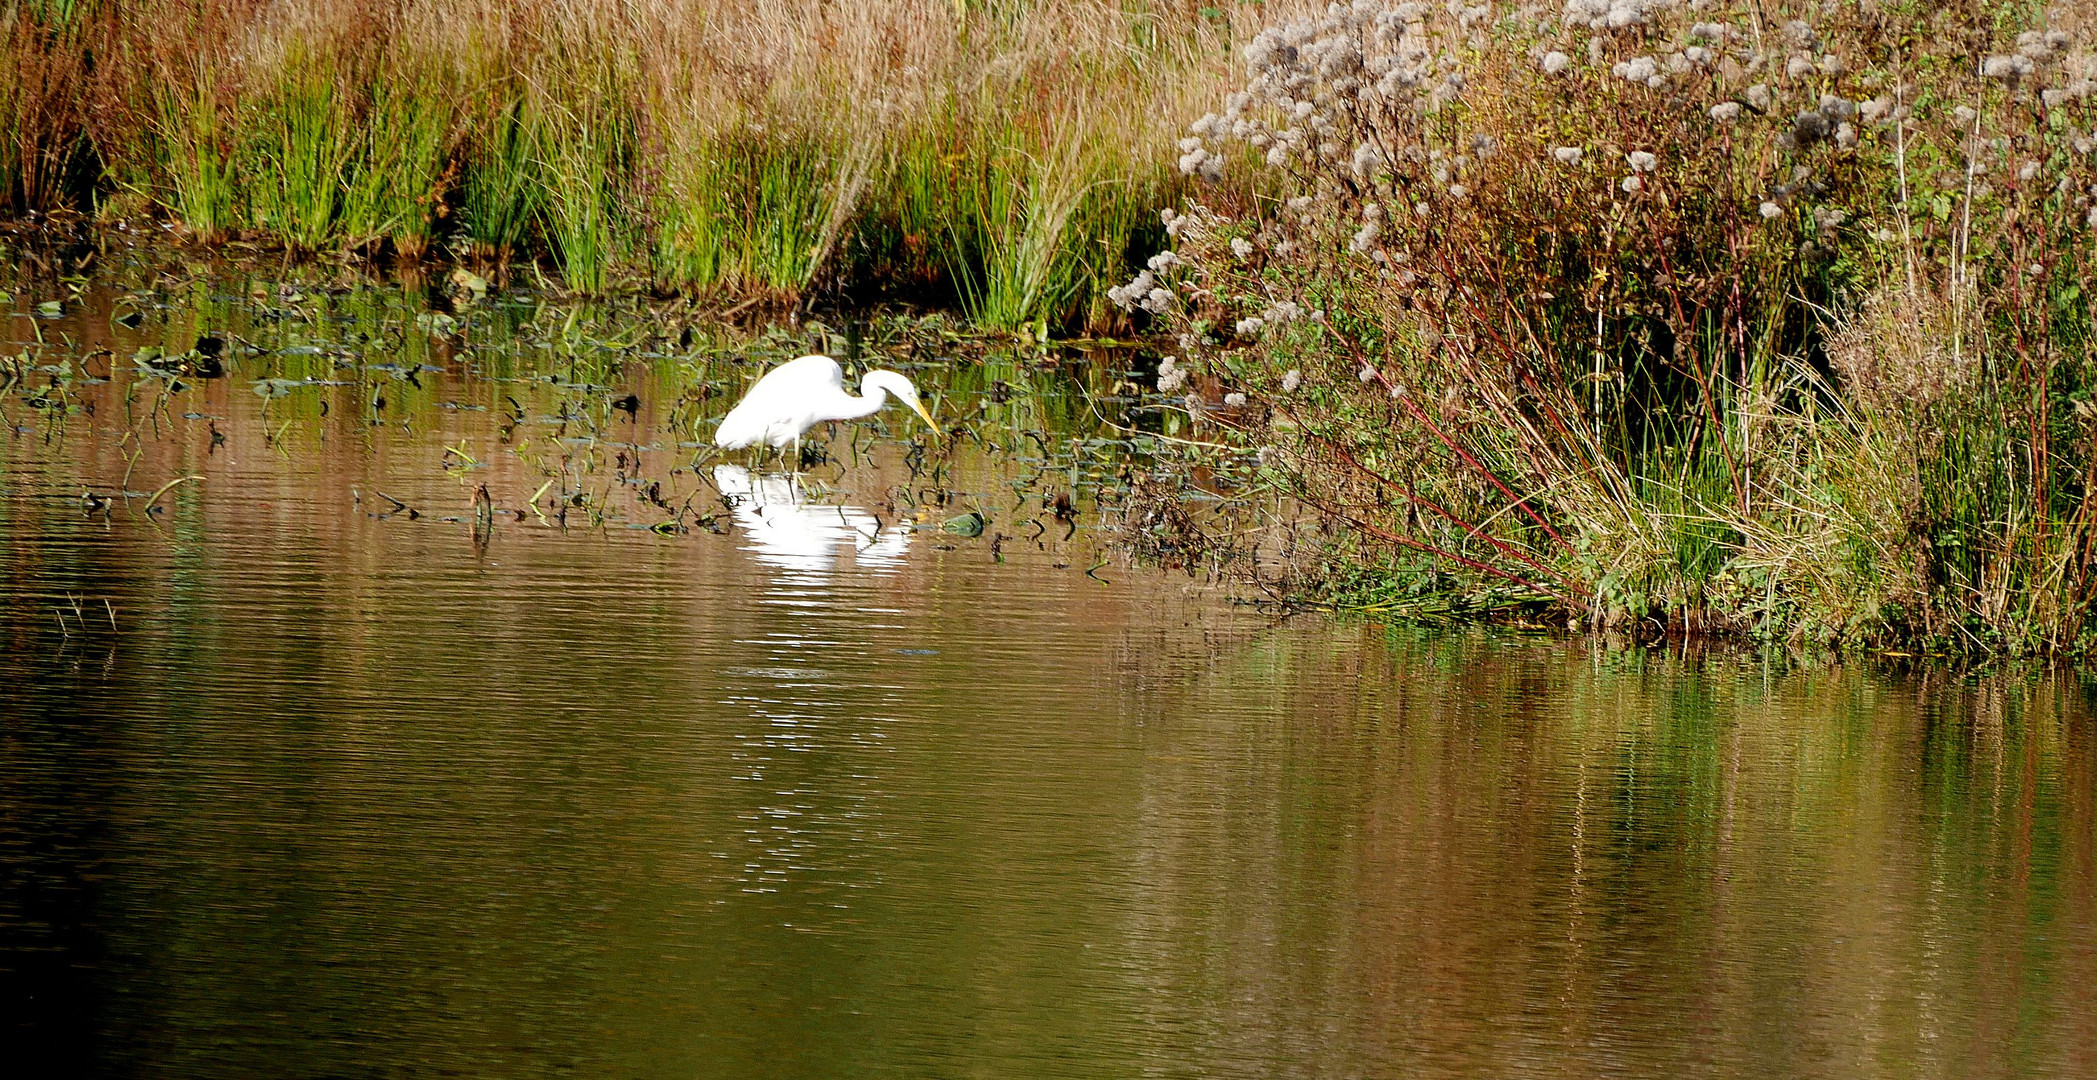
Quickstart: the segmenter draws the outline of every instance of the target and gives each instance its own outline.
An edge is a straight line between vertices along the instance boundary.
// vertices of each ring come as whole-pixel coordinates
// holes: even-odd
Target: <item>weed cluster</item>
[[[1157,242],[1149,208],[1178,196],[1169,133],[1223,82],[1232,24],[1221,10],[1087,0],[756,2],[741,0],[405,0],[376,5],[340,0],[31,0],[0,11],[0,197],[18,213],[89,209],[106,220],[169,217],[188,236],[418,258],[438,244],[486,266],[545,256],[579,292],[626,282],[688,292],[792,300],[812,290],[903,291],[957,301],[977,322],[1012,329],[1106,322],[1114,312],[1098,295],[1124,268],[1129,250]]]
[[[1154,312],[1179,336],[1170,379],[1211,379],[1260,403],[1229,425],[1291,495],[1320,509],[1389,571],[1350,587],[1360,600],[1408,591],[1522,590],[1579,623],[1982,651],[2061,652],[2083,643],[2094,586],[2090,489],[2097,467],[2090,333],[2095,62],[2071,17],[2025,5],[1572,0],[1561,6],[1355,2],[1263,30],[1242,52],[1242,84],[1179,143],[1181,170],[1194,177],[1257,175],[1164,216],[1174,244],[1115,299]]]

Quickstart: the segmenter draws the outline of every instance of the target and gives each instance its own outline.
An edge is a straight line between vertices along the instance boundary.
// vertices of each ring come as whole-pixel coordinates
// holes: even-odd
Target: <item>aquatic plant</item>
[[[434,77],[424,83],[416,70],[395,68],[374,78],[360,121],[354,124],[360,138],[343,183],[340,232],[348,246],[369,248],[388,241],[401,256],[420,257],[434,240],[442,207],[444,171],[454,137],[452,113],[445,105],[447,87]]]
[[[85,84],[92,71],[84,58],[89,45],[85,27],[71,5],[30,5],[41,17],[16,14],[0,22],[0,56],[7,57],[6,78],[0,78],[0,205],[16,211],[45,209],[61,203],[69,192],[94,175],[82,137]]]
[[[626,224],[617,188],[631,141],[623,115],[596,102],[587,102],[577,111],[547,107],[533,133],[538,152],[534,163],[544,191],[538,203],[552,251],[568,286],[582,292],[601,292],[624,253]]]
[[[155,143],[158,159],[156,173],[163,178],[162,197],[178,221],[194,235],[209,242],[221,239],[235,222],[236,204],[232,167],[222,142],[216,86],[207,72],[198,71],[187,80],[172,79],[154,89]]]

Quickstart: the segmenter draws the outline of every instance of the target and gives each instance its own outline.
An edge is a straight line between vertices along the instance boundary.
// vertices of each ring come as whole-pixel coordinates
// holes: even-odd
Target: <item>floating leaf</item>
[[[57,300],[51,300],[40,303],[37,308],[38,315],[49,318],[58,318],[62,313],[62,302]]]
[[[488,282],[481,276],[461,267],[452,272],[450,279],[455,285],[470,292],[475,298],[484,297],[488,289]]]
[[[433,336],[447,336],[456,332],[459,325],[458,320],[446,313],[438,312],[424,312],[416,316],[416,324]]]
[[[987,524],[987,520],[979,512],[971,511],[969,513],[950,518],[941,525],[941,529],[946,532],[968,537],[978,537],[982,535]]]

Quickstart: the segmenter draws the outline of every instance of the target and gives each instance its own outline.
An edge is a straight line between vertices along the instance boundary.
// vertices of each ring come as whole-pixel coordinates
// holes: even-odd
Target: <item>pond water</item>
[[[159,272],[59,289],[15,288],[0,402],[0,964],[9,1054],[53,1075],[1122,1076],[2097,1075],[2097,719],[2085,681],[1896,674],[1735,654],[1614,649],[1589,640],[1266,617],[1205,579],[1116,559],[1100,513],[1145,448],[1125,354],[971,344],[923,322],[874,325],[843,344],[917,375],[958,437],[938,442],[895,409],[795,476],[703,449],[707,425],[756,371],[809,338],[799,327],[738,344],[640,310],[575,314],[508,293],[432,315],[427,294]]]

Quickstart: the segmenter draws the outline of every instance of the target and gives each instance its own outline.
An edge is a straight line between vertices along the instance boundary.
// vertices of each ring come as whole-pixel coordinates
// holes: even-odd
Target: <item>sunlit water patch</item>
[[[1111,355],[972,351],[899,330],[882,359],[920,375],[963,438],[937,444],[903,417],[836,433],[800,472],[705,450],[705,426],[765,358],[685,346],[673,325],[608,342],[520,303],[508,328],[416,327],[412,306],[331,296],[347,320],[257,317],[304,301],[219,283],[127,327],[110,312],[10,324],[21,380],[0,406],[0,970],[13,1056],[51,1075],[1211,1076],[2082,1075],[2097,1069],[2097,730],[2084,683],[1787,669],[1751,658],[1610,651],[1590,642],[1270,620],[1200,580],[1116,560],[1097,511],[1140,446],[1104,420],[1125,374]],[[224,334],[220,376],[139,360],[149,335],[191,336]]]

